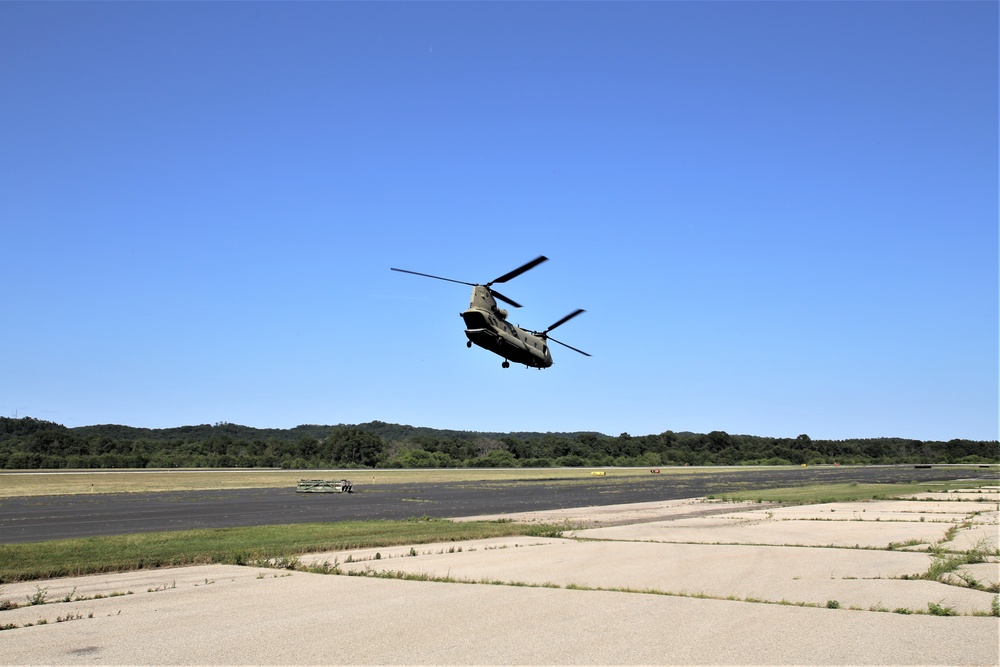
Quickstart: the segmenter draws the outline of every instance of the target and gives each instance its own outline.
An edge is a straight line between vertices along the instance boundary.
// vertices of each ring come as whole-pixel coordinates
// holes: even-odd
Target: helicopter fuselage
[[[471,343],[494,353],[508,361],[539,369],[550,367],[553,363],[546,339],[507,322],[507,310],[499,308],[488,287],[477,285],[473,287],[469,309],[460,314],[466,325],[465,333]]]
[[[519,304],[491,287],[495,284],[508,282],[547,260],[546,256],[540,256],[485,284],[475,283],[397,268],[390,270],[444,281],[473,286],[469,308],[460,314],[466,325],[467,346],[471,348],[473,344],[496,354],[504,359],[502,366],[508,369],[511,361],[539,369],[551,367],[553,362],[548,343],[553,342],[586,356],[592,356],[587,353],[551,337],[548,333],[586,311],[578,308],[542,331],[525,330],[508,322],[508,311],[497,307],[497,299],[519,309]]]

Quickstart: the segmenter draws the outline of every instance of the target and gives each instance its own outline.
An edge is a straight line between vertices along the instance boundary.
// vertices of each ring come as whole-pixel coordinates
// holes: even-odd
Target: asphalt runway
[[[834,468],[775,468],[715,471],[705,468],[684,473],[631,478],[595,477],[588,475],[578,480],[541,479],[526,481],[439,483],[435,484],[363,484],[363,475],[356,479],[354,494],[297,494],[293,488],[24,497],[0,499],[0,545],[96,536],[193,529],[318,522],[428,517],[443,518],[683,499],[741,490],[826,483],[879,483],[962,479],[984,475],[996,480],[995,471],[947,467],[915,468],[911,465]]]

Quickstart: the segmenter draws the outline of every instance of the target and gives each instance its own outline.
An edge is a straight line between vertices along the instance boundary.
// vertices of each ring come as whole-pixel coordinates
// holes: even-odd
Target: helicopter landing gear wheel
[[[506,368],[505,369],[510,367],[510,363],[509,362],[505,360],[502,364],[502,368]]]
[[[466,346],[467,344],[467,348],[471,348],[472,346],[472,341],[470,340],[471,341],[467,341]]]

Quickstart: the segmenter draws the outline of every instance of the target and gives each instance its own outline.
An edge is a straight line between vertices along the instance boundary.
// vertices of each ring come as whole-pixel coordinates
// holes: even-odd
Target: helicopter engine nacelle
[[[500,308],[496,308],[495,311],[496,315],[502,320],[506,320],[508,316],[508,310]]]

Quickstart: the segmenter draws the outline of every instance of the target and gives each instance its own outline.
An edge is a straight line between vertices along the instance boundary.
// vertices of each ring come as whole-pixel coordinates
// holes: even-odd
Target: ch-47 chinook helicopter
[[[504,358],[502,368],[509,368],[511,361],[540,369],[549,367],[554,363],[546,341],[552,341],[586,356],[592,355],[550,337],[549,332],[585,311],[579,308],[540,332],[526,330],[507,322],[508,312],[496,306],[498,299],[518,309],[521,305],[492,289],[492,285],[507,282],[547,260],[546,256],[540,256],[535,259],[508,273],[483,285],[396,268],[390,270],[473,286],[469,309],[460,314],[466,325],[467,347],[471,348],[473,343]]]

